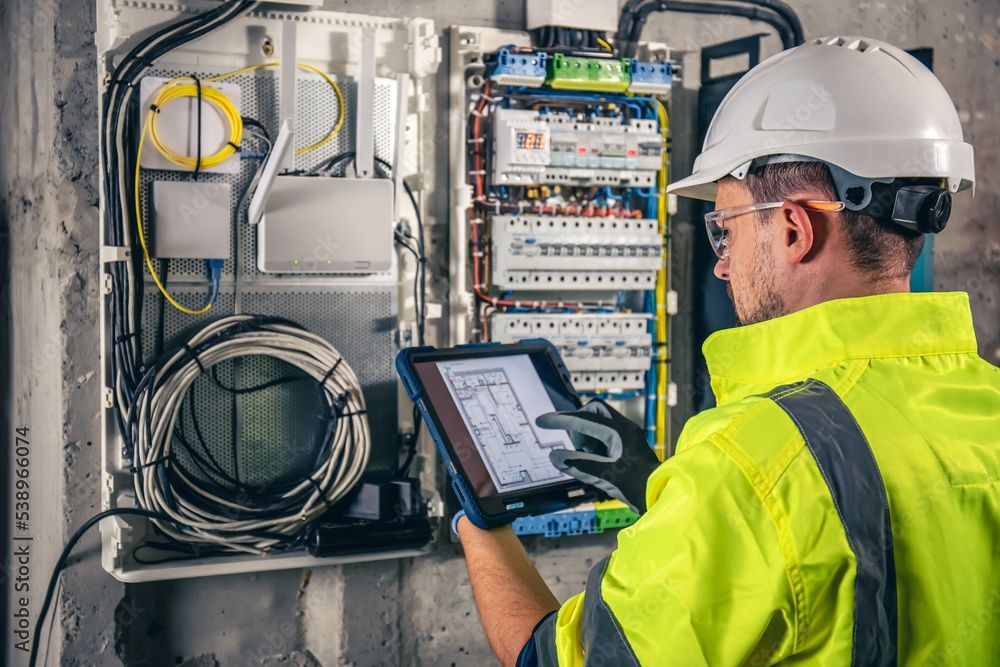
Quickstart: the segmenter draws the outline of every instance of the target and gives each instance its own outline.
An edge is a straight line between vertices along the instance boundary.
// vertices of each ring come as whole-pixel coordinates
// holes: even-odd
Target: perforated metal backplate
[[[239,280],[238,312],[285,317],[332,342],[358,375],[367,404],[372,434],[372,454],[368,473],[388,472],[394,468],[398,447],[395,373],[393,367],[396,322],[395,285],[347,286],[328,276],[287,276],[259,273],[256,268],[256,230],[246,223],[244,210],[236,210],[260,161],[244,157],[240,174],[201,174],[198,181],[208,188],[221,181],[232,185],[234,259],[225,261],[222,292],[208,316],[190,316],[165,305],[162,325],[165,350],[178,345],[209,321],[235,312],[234,277]],[[222,482],[222,476],[210,470],[213,466],[246,484],[258,485],[293,476],[307,468],[314,453],[318,409],[314,383],[290,383],[235,397],[203,377],[193,385],[194,409],[205,448],[199,442],[189,405],[181,417],[184,435],[198,454],[193,457],[178,450],[179,462],[198,476]],[[328,84],[316,75],[300,72],[297,81],[296,146],[313,144],[330,130],[338,115],[337,99]],[[277,72],[259,70],[225,79],[242,87],[241,115],[259,120],[274,138],[277,133]],[[339,80],[347,113],[343,128],[325,147],[296,157],[296,168],[309,169],[353,148],[355,130],[356,84],[351,80]],[[257,357],[218,366],[218,380],[226,386],[251,387],[295,372],[273,359]],[[393,80],[376,81],[374,129],[377,156],[390,162],[393,154],[396,89]],[[180,302],[197,308],[207,293],[205,261],[179,259],[170,261],[170,290]],[[143,355],[148,359],[156,353],[161,297],[148,276],[142,316]],[[191,180],[191,174],[177,171],[146,170],[141,173],[143,214],[148,237],[150,219],[148,197],[153,180]],[[153,73],[158,76],[222,73],[216,70],[180,71],[163,69]]]

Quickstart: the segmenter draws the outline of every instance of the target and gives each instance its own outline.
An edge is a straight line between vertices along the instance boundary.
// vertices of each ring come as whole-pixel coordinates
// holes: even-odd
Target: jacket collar
[[[847,360],[963,353],[977,353],[977,346],[967,293],[899,293],[828,301],[782,317],[751,325],[719,331],[709,337],[702,346],[718,405],[768,391],[776,386],[801,380],[818,370]]]

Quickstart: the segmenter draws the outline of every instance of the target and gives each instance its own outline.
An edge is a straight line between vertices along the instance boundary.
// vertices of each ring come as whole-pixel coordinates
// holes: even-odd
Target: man
[[[677,194],[715,200],[716,210],[705,219],[719,260],[714,273],[726,282],[742,327],[715,333],[704,345],[718,406],[688,421],[674,456],[659,465],[650,455],[640,428],[597,401],[576,413],[542,416],[539,426],[568,429],[581,451],[554,453],[555,464],[645,512],[636,524],[620,533],[616,550],[592,569],[585,591],[559,606],[509,528],[483,532],[461,517],[456,521],[478,607],[489,641],[504,665],[725,665],[754,664],[893,665],[998,664],[1000,647],[1000,370],[979,358],[966,294],[908,294],[908,280],[926,234],[941,231],[950,213],[950,195],[974,184],[972,148],[964,142],[955,108],[934,75],[903,51],[871,39],[827,38],[781,53],[750,71],[721,103],[691,176],[671,185]]]

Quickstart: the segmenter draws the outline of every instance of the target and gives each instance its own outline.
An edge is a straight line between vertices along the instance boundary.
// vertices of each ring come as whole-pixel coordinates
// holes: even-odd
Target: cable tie
[[[152,103],[148,106],[150,110],[156,113],[160,113],[160,107],[154,103]]]
[[[318,494],[327,509],[328,509],[332,506],[327,497],[326,492],[312,477],[311,475],[307,475],[306,480],[311,484]]]
[[[344,412],[345,408],[347,407],[350,396],[350,390],[346,390],[338,397],[337,397],[332,401],[336,407],[336,412],[338,417],[346,416]]]
[[[470,170],[468,173],[471,175],[485,175],[487,171],[483,170]]]
[[[326,384],[326,383],[332,376],[336,371],[339,366],[343,361],[343,357],[340,357],[330,369],[326,373],[320,382],[321,386]]]
[[[235,152],[239,153],[242,150],[240,146],[235,144],[231,141],[227,141],[227,145],[231,146],[233,147]]]
[[[490,301],[494,307],[496,307],[498,302],[499,301],[497,297],[492,297],[490,300]]]
[[[470,224],[479,225],[480,225],[484,224],[484,220],[481,218],[477,217],[470,220]]]
[[[485,141],[485,137],[477,137],[479,138],[469,139],[468,138],[467,143],[474,144],[484,143]]]
[[[202,373],[207,373],[206,367],[202,363],[200,359],[194,351],[188,344],[187,342],[183,342],[183,347],[189,356],[195,361],[199,368]]]
[[[132,338],[137,338],[140,332],[137,331],[127,334],[120,335],[114,338],[115,344],[125,342]]]
[[[345,412],[340,415],[342,417],[350,417],[367,414],[367,410],[364,409],[351,412]]]
[[[130,471],[134,474],[140,473],[143,469],[160,465],[173,459],[173,452],[165,454],[160,457],[137,466],[133,464],[130,467]]]

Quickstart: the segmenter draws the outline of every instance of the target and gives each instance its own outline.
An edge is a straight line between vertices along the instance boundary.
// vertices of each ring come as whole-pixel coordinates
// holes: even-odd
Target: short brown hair
[[[846,210],[840,213],[853,257],[853,266],[881,280],[905,278],[911,273],[924,245],[923,235],[903,229],[887,221],[854,211]],[[800,162],[771,163],[746,176],[743,182],[756,202],[778,201],[804,191],[819,190],[830,199],[838,199],[833,181],[827,166],[820,162]],[[764,222],[771,220],[770,211],[760,211],[757,218]]]

